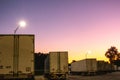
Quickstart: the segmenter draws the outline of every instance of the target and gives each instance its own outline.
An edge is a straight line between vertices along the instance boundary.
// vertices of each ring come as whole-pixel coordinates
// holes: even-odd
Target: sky
[[[111,46],[116,46],[119,52],[120,50],[120,35],[119,37],[120,31],[120,0],[0,0],[0,34],[13,34],[20,20],[24,20],[27,24],[25,28],[20,28],[17,30],[17,34],[34,34],[35,36],[35,52],[40,52],[47,53],[51,51],[68,51],[69,57],[69,63],[73,60],[79,60],[87,58],[96,58],[99,60],[107,60],[107,59],[104,54]],[[91,52],[90,54],[87,52]]]

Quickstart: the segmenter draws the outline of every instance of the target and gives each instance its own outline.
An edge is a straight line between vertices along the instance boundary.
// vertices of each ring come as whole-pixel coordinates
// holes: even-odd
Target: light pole
[[[91,52],[90,50],[88,51],[87,52],[85,56],[86,62],[86,69],[88,72],[88,66],[87,61],[88,63],[87,59],[87,55],[92,53]]]
[[[17,30],[21,27],[25,27],[26,26],[26,22],[24,21],[20,21],[17,27],[14,31],[14,34],[16,34]]]
[[[25,21],[20,21],[17,27],[14,31],[14,48],[13,61],[13,76],[18,76],[18,72],[19,58],[19,40],[18,39],[19,35],[15,35],[17,31],[20,27],[25,27],[26,25]]]

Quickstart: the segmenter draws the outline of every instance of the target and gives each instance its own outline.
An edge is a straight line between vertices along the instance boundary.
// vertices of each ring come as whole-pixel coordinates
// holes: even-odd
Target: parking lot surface
[[[76,75],[69,75],[69,80],[120,80],[120,72],[111,72],[113,73],[109,73],[101,75],[90,76],[86,76]],[[37,76],[36,75],[35,80],[48,80],[46,79],[42,76]]]

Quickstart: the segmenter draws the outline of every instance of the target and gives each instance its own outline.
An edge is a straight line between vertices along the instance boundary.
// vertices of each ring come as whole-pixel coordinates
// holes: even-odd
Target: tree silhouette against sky
[[[106,52],[105,55],[108,59],[109,58],[110,63],[111,63],[115,62],[113,61],[116,60],[120,57],[117,56],[120,56],[118,50],[115,46],[111,46]]]

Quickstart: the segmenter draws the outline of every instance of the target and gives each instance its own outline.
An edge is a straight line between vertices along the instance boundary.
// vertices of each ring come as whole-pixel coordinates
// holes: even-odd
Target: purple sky
[[[13,34],[14,31],[17,26],[19,21],[24,19],[27,23],[27,24],[26,28],[20,28],[17,32],[17,34],[35,34],[35,51],[38,52],[60,51],[65,51],[63,50],[69,51],[69,58],[70,60],[75,59],[77,59],[76,60],[85,58],[85,55],[89,50],[93,52],[92,53],[87,55],[87,57],[94,57],[100,59],[105,59],[105,51],[112,46],[116,46],[119,51],[120,47],[120,35],[119,37],[120,31],[120,0],[0,0],[0,34]]]

